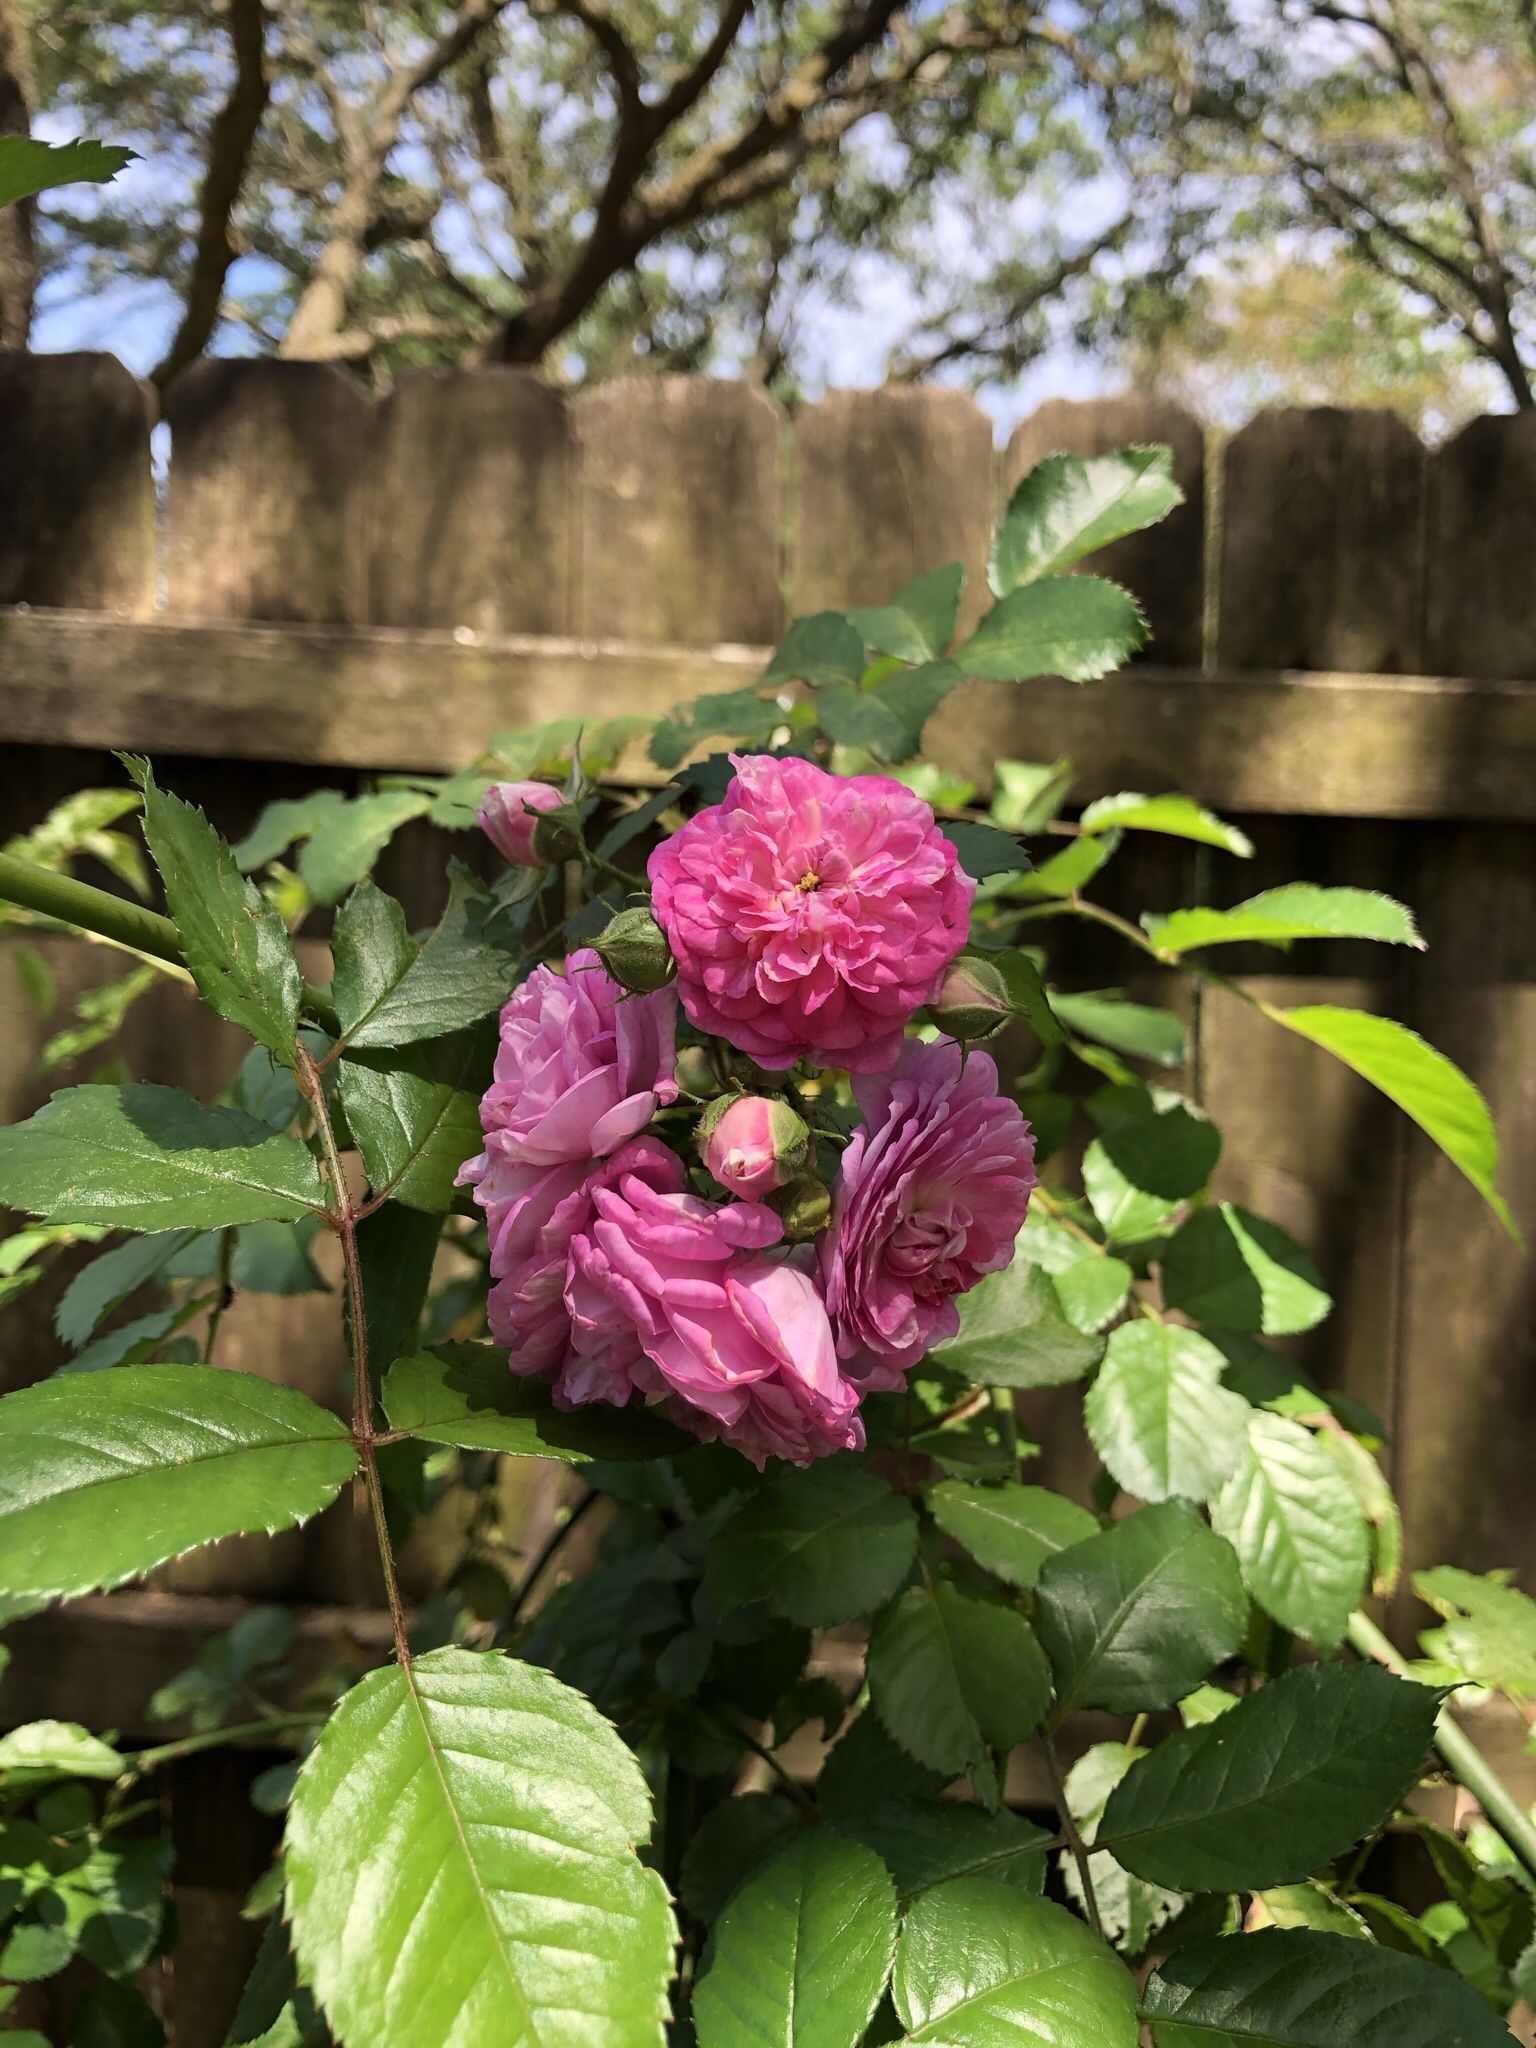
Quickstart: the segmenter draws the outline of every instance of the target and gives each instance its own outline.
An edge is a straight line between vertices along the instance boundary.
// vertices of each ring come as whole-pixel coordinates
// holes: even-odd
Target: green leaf
[[[431,1279],[441,1226],[436,1216],[388,1202],[364,1217],[356,1228],[362,1275],[370,1369],[376,1387],[394,1361],[414,1351]]]
[[[982,1876],[1037,1896],[1045,1886],[1047,1833],[1005,1807],[991,1814],[974,1805],[948,1800],[919,1803],[894,1800],[835,1824],[875,1851],[891,1873],[903,1911],[934,1886],[969,1876]]]
[[[1111,1333],[1105,1360],[1085,1400],[1088,1433],[1108,1470],[1125,1491],[1153,1503],[1176,1497],[1207,1501],[1231,1474],[1244,1448],[1249,1404],[1220,1385],[1224,1361],[1217,1348],[1191,1329],[1143,1320],[1125,1323]]]
[[[1295,883],[1268,890],[1225,911],[1201,907],[1177,911],[1166,917],[1147,915],[1142,921],[1157,951],[1171,957],[1216,944],[1256,942],[1285,947],[1300,939],[1357,938],[1424,949],[1410,910],[1388,896],[1364,889]]]
[[[633,1853],[650,1830],[650,1795],[634,1757],[590,1704],[550,1674],[501,1655],[448,1648],[369,1675],[345,1695],[300,1772],[289,1815],[285,1848],[289,1914],[298,1964],[340,2039],[389,2048],[629,2048],[661,2040],[674,1932],[664,1885]]]
[[[1101,837],[1082,836],[1072,841],[1060,852],[1045,860],[1032,872],[1022,875],[1009,886],[1008,895],[1028,901],[1062,901],[1080,892],[1109,861],[1121,843],[1119,834],[1111,833]]]
[[[1327,1651],[1341,1640],[1350,1615],[1363,1595],[1370,1564],[1370,1544],[1365,1515],[1348,1480],[1321,1441],[1299,1423],[1266,1412],[1250,1410],[1243,1453],[1212,1508],[1212,1522],[1236,1549],[1249,1591],[1273,1618]]]
[[[46,1719],[17,1727],[0,1738],[0,1772],[44,1772],[76,1777],[115,1779],[128,1768],[120,1753],[78,1724]]]
[[[1172,1012],[1128,1001],[1118,991],[1108,990],[1066,995],[1058,991],[1051,999],[1056,1016],[1068,1031],[1123,1053],[1127,1057],[1144,1060],[1168,1069],[1185,1064],[1186,1046],[1183,1022]]]
[[[1081,831],[1092,835],[1116,828],[1143,830],[1207,844],[1247,859],[1253,855],[1253,845],[1246,835],[1188,797],[1174,793],[1152,796],[1128,792],[1100,798],[1086,807],[1079,821]]]
[[[313,824],[298,860],[298,872],[317,904],[335,904],[369,873],[380,852],[403,824],[428,812],[434,800],[426,791],[397,789],[351,799],[338,807],[327,807]]]
[[[195,1233],[187,1230],[137,1237],[96,1256],[76,1274],[57,1305],[53,1322],[58,1336],[74,1350],[86,1343],[103,1317],[143,1285],[154,1279],[171,1259],[190,1244]]]
[[[1148,638],[1144,618],[1134,598],[1116,583],[1094,576],[1081,575],[1023,586],[1002,597],[953,657],[969,674],[983,678],[1026,681],[1043,676],[1060,676],[1075,683],[1097,680],[1122,664]]]
[[[993,541],[989,574],[992,588],[999,596],[1041,577],[1057,575],[1088,554],[1124,536],[1157,523],[1185,500],[1173,478],[1171,450],[1165,446],[1136,446],[1091,459],[1067,453],[1051,454],[1029,471],[1018,484]]]
[[[860,633],[867,647],[910,663],[934,661],[944,654],[953,638],[965,576],[963,564],[955,562],[921,574],[900,587],[886,606],[853,609],[846,615],[850,624]]]
[[[1138,2038],[1134,1979],[1110,1950],[1065,1908],[1043,1900],[1020,1898],[1015,1890],[982,1878],[964,1878],[926,1893],[906,1916],[897,1950],[893,1994],[909,2042],[933,2044],[933,2048],[1005,2048],[1024,2041],[1045,2048],[1134,2048]]]
[[[1332,1304],[1310,1255],[1279,1227],[1230,1203],[1194,1211],[1168,1241],[1161,1260],[1165,1303],[1197,1319],[1270,1336],[1308,1331],[1327,1316]]]
[[[293,943],[278,913],[242,874],[229,847],[198,809],[158,787],[147,762],[135,775],[144,795],[144,835],[164,883],[168,910],[179,934],[186,964],[207,1004],[287,1064],[292,1065],[302,985]]]
[[[1273,1020],[1330,1052],[1383,1093],[1419,1125],[1485,1199],[1513,1237],[1519,1235],[1507,1206],[1494,1187],[1499,1161],[1498,1135],[1485,1101],[1473,1083],[1452,1062],[1409,1029],[1391,1019],[1349,1009],[1322,1005],[1265,1011]]]
[[[0,1594],[71,1596],[120,1584],[195,1546],[237,1533],[271,1532],[301,1523],[330,1503],[355,1470],[357,1456],[345,1424],[297,1392],[248,1374],[200,1366],[147,1365],[42,1382],[0,1399]]]
[[[570,1414],[554,1408],[544,1382],[512,1374],[505,1353],[489,1344],[451,1343],[395,1361],[384,1380],[383,1401],[390,1426],[431,1442],[518,1456],[550,1457],[572,1462],[653,1458],[691,1448],[695,1440],[642,1406],[619,1411],[596,1403]]]
[[[1122,1234],[1130,1235],[1125,1211],[1131,1206],[1120,1184],[1164,1208],[1200,1194],[1208,1184],[1221,1152],[1219,1129],[1197,1108],[1165,1090],[1148,1091],[1151,1113],[1109,1114],[1101,1105],[1111,1091],[1105,1089],[1092,1105],[1103,1127],[1095,1145],[1095,1166],[1091,1177],[1097,1179],[1103,1210],[1095,1202],[1095,1213],[1108,1231],[1111,1215]]]
[[[868,1670],[871,1704],[891,1736],[921,1762],[951,1777],[986,1766],[988,1747],[1008,1749],[1031,1733],[1043,1717],[1049,1693],[1049,1670],[1038,1642],[1023,1616],[1004,1603],[940,1580],[911,1588],[877,1618],[870,1636]]]
[[[1157,2048],[1336,2048],[1343,2042],[1354,2048],[1509,2048],[1511,2034],[1471,1988],[1437,1965],[1331,1933],[1273,1929],[1196,1944],[1165,1960],[1147,1985],[1142,2004]]]
[[[887,1982],[895,1946],[897,1919],[894,1887],[880,1859],[866,1847],[821,1828],[800,1834],[736,1894],[717,1922],[710,1963],[694,1993],[693,2012],[699,2048],[851,2048],[863,2035]]]
[[[955,847],[963,870],[975,880],[982,880],[992,875],[1021,873],[1029,868],[1029,856],[1011,835],[993,826],[974,821],[940,820],[940,829]]]
[[[441,1214],[454,1206],[456,1174],[464,1161],[484,1146],[478,1104],[490,1077],[497,1040],[495,1023],[491,1019],[427,1043],[376,1052],[350,1050],[338,1065],[337,1084],[349,1131],[362,1155],[372,1188],[411,1208]]]
[[[1050,1048],[1062,1044],[1063,1031],[1054,1014],[1039,967],[1028,952],[1017,948],[1008,948],[981,955],[999,972],[1013,1013],[1028,1023],[1043,1048]]]
[[[752,1496],[715,1537],[705,1563],[705,1588],[723,1612],[761,1600],[775,1613],[805,1627],[827,1626],[868,1615],[895,1595],[906,1578],[916,1552],[917,1522],[911,1503],[854,1462],[833,1459],[802,1470],[787,1469]]]
[[[403,913],[370,885],[359,889],[337,917],[334,995],[345,1043],[351,1048],[404,1045],[453,1033],[502,1007],[524,965],[515,937],[496,931],[497,908],[489,893],[460,862],[449,863],[450,897],[438,926],[418,952],[404,935]]]
[[[1078,1329],[1068,1320],[1051,1276],[1017,1253],[1009,1266],[983,1280],[959,1301],[960,1327],[956,1336],[935,1347],[930,1356],[947,1369],[980,1384],[1019,1387],[1057,1385],[1080,1379],[1103,1357],[1103,1341]]]
[[[863,748],[883,762],[907,761],[919,751],[926,722],[941,702],[967,679],[955,662],[936,660],[894,673],[865,688],[844,683],[823,691],[815,702],[821,729],[838,744]]]
[[[994,785],[990,807],[990,815],[1001,828],[1028,836],[1039,832],[1057,816],[1074,783],[1073,763],[1064,756],[1048,764],[1001,759],[994,764]]]
[[[1128,1296],[1133,1278],[1132,1269],[1122,1259],[1106,1254],[1043,1215],[1031,1215],[1019,1237],[1017,1257],[1051,1277],[1060,1307],[1071,1325],[1089,1336],[1100,1331],[1119,1314]],[[1103,1340],[1096,1338],[1098,1357],[1102,1357]]]
[[[81,139],[55,145],[27,136],[0,137],[0,207],[8,206],[37,193],[71,183],[109,183],[137,157],[137,152],[124,147]]]
[[[233,847],[234,857],[241,870],[248,873],[275,860],[296,841],[308,838],[328,816],[347,803],[343,793],[335,788],[321,788],[295,799],[281,799],[265,805],[250,833]]]
[[[785,712],[770,698],[766,698],[755,687],[703,695],[674,709],[672,715],[657,726],[649,747],[652,761],[668,770],[674,769],[701,740],[717,735],[759,746],[766,745],[776,727],[783,723]]]
[[[129,1984],[107,1980],[92,1984],[75,2008],[71,2024],[70,2048],[166,2048],[165,2030],[142,1994]]]
[[[1440,1567],[1413,1574],[1414,1592],[1443,1618],[1443,1624],[1420,1635],[1423,1654],[1480,1686],[1503,1692],[1518,1701],[1536,1698],[1536,1603],[1496,1574],[1483,1577],[1451,1567]]]
[[[1169,1707],[1240,1647],[1249,1611],[1233,1552],[1186,1503],[1170,1502],[1142,1510],[1058,1554],[1043,1567],[1036,1590],[1036,1620],[1055,1674],[1058,1718],[1084,1705],[1126,1713]]]
[[[1310,1880],[1298,1884],[1271,1888],[1255,1895],[1255,1901],[1275,1926],[1283,1928],[1305,1928],[1317,1932],[1337,1934],[1349,1939],[1369,1942],[1372,1938],[1364,1920],[1320,1883]]]
[[[727,1798],[709,1812],[690,1837],[684,1854],[678,1886],[679,1901],[694,1917],[707,1922],[714,1920],[739,1887],[798,1829],[800,1821],[796,1807],[779,1793],[750,1792]]]
[[[1107,1850],[1093,1850],[1088,1859],[1088,1873],[1104,1934],[1130,1956],[1142,1955],[1153,1935],[1170,1920],[1183,1904],[1182,1894],[1144,1882],[1119,1866]],[[1066,1803],[1084,1842],[1092,1847],[1110,1794],[1132,1768],[1143,1760],[1145,1752],[1114,1741],[1090,1746],[1067,1773],[1063,1789]],[[1063,1851],[1059,1863],[1062,1882],[1070,1900],[1086,1913],[1086,1889],[1074,1855]]]
[[[1112,1794],[1098,1838],[1123,1866],[1150,1881],[1190,1892],[1255,1890],[1298,1881],[1353,1846],[1379,1823],[1417,1778],[1429,1753],[1440,1696],[1373,1665],[1334,1664],[1296,1668],[1247,1695],[1217,1720],[1166,1737]]]
[[[233,1108],[206,1108],[178,1090],[144,1082],[117,1087],[90,1085],[62,1091],[25,1123],[0,1129],[0,1202],[63,1222],[99,1223],[152,1232],[185,1224],[209,1229],[265,1220],[295,1220],[325,1205],[318,1163],[303,1145]]]
[[[938,1526],[966,1549],[979,1564],[1011,1584],[1026,1590],[1034,1586],[1046,1561],[1059,1552],[1098,1533],[1099,1524],[1093,1514],[1047,1488],[1012,1482],[996,1485],[980,1485],[949,1479],[931,1489],[927,1503]]]
[[[763,684],[799,680],[815,688],[843,682],[857,683],[865,667],[865,643],[859,629],[841,612],[826,611],[796,619],[770,660],[761,679]]]

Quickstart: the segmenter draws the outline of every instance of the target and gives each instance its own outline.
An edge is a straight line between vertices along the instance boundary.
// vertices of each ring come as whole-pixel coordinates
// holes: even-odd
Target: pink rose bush
[[[926,1351],[958,1329],[957,1297],[1009,1261],[1034,1183],[1032,1139],[1017,1105],[1000,1094],[994,1061],[944,1038],[930,1045],[904,1036],[915,1010],[936,997],[966,938],[973,887],[925,803],[885,777],[838,778],[803,760],[740,758],[724,801],[689,821],[651,856],[654,914],[677,962],[677,985],[629,993],[589,947],[533,971],[504,1006],[493,1080],[480,1107],[486,1147],[459,1172],[485,1216],[490,1254],[489,1326],[514,1372],[546,1380],[557,1406],[656,1404],[703,1440],[725,1440],[761,1467],[770,1456],[799,1463],[864,1445],[863,1395],[898,1387]],[[701,1118],[682,1101],[675,1069],[679,999],[692,1027],[725,1046],[692,1052],[726,1076],[732,1051],[776,1071],[808,1059],[849,1070],[862,1125],[848,1140],[830,1196],[815,1172],[814,1110],[797,1094],[717,1094]]]

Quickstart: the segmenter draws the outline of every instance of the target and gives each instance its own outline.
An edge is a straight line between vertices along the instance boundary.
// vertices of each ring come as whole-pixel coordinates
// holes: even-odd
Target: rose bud
[[[700,1150],[706,1168],[722,1186],[746,1201],[758,1200],[793,1180],[802,1172],[810,1142],[810,1131],[801,1117],[784,1100],[751,1095],[722,1098],[711,1104],[700,1124]]]
[[[477,818],[490,841],[510,864],[523,867],[542,867],[566,857],[567,851],[560,841],[570,837],[555,828],[541,827],[541,815],[563,808],[565,800],[559,791],[544,782],[526,781],[494,784],[485,794]]]
[[[776,1195],[772,1203],[783,1223],[786,1237],[792,1241],[804,1241],[816,1236],[830,1221],[833,1197],[826,1185],[813,1174],[801,1174]]]
[[[989,1037],[1015,1014],[1002,973],[982,955],[968,953],[960,955],[948,970],[936,998],[928,1005],[930,1017],[946,1035],[961,1043],[974,1042]]]
[[[667,985],[676,976],[676,965],[663,932],[648,907],[641,905],[620,910],[591,944],[610,974],[631,992],[648,993]]]

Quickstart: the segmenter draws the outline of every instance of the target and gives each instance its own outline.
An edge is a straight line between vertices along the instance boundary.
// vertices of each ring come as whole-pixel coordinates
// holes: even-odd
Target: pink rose
[[[654,911],[678,964],[678,991],[687,1015],[700,1029],[717,1034],[768,1069],[786,1069],[802,1058],[859,1072],[882,1072],[897,1059],[906,1022],[936,993],[949,963],[965,942],[974,887],[926,803],[892,779],[875,776],[836,778],[807,760],[733,756],[737,772],[722,803],[701,811],[652,853],[649,863]]]
[[[530,868],[549,865],[547,858],[536,849],[535,841],[540,815],[561,807],[567,799],[549,784],[533,781],[495,783],[485,794],[478,815],[480,825],[499,852],[511,864]]]
[[[480,1104],[487,1149],[460,1168],[459,1182],[478,1186],[512,1164],[545,1166],[604,1157],[647,1126],[658,1107],[675,1101],[675,1001],[670,989],[631,997],[607,974],[591,948],[569,955],[564,975],[547,966],[536,967],[502,1010],[493,1082]],[[496,1195],[476,1195],[488,1209]]]
[[[804,1165],[811,1137],[804,1120],[783,1100],[753,1096],[720,1099],[705,1115],[700,1128],[702,1162],[719,1184],[745,1201],[759,1200],[794,1179]]]
[[[952,1040],[928,1044],[912,1041],[891,1076],[855,1083],[855,1095],[866,1122],[845,1147],[831,1228],[822,1246],[825,1294],[841,1357],[852,1360],[865,1388],[894,1388],[928,1349],[954,1335],[960,1323],[954,1298],[1010,1262],[1035,1181],[1032,1138],[1016,1103],[998,1095],[996,1066],[988,1054],[972,1051],[964,1060]]]
[[[770,1455],[802,1464],[841,1448],[861,1448],[865,1437],[857,1413],[859,1389],[841,1373],[825,1309],[813,1278],[796,1262],[764,1254],[782,1227],[762,1205],[732,1203],[715,1208],[678,1188],[661,1190],[633,1172],[592,1191],[595,1221],[572,1237],[566,1299],[573,1326],[573,1349],[588,1363],[588,1390],[576,1398],[622,1400],[627,1383],[666,1403],[672,1418],[709,1440],[720,1436],[761,1467]]]

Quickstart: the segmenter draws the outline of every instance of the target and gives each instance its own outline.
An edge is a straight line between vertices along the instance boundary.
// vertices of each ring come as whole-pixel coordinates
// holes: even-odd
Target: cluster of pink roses
[[[653,909],[677,965],[677,986],[629,994],[589,948],[531,974],[504,1008],[494,1080],[481,1105],[486,1149],[461,1169],[488,1221],[491,1262],[490,1329],[516,1371],[549,1379],[558,1406],[654,1401],[703,1438],[724,1438],[761,1466],[770,1454],[800,1463],[865,1441],[857,1407],[864,1392],[899,1386],[908,1368],[958,1327],[956,1296],[1008,1262],[1034,1184],[1032,1139],[1016,1104],[998,1094],[995,1063],[952,1043],[904,1039],[912,1013],[933,999],[966,935],[973,886],[923,801],[885,777],[838,778],[803,760],[743,759],[723,802],[699,813],[650,857]],[[708,1200],[690,1191],[685,1161],[648,1128],[676,1100],[677,1003],[691,1022],[772,1071],[806,1060],[848,1068],[864,1123],[845,1147],[827,1225],[814,1243],[786,1245],[784,1221],[766,1199],[799,1169],[806,1133],[786,1104],[745,1096],[704,1121],[702,1155],[718,1184],[738,1199]],[[510,846],[522,791],[504,785],[488,806],[499,844]]]

